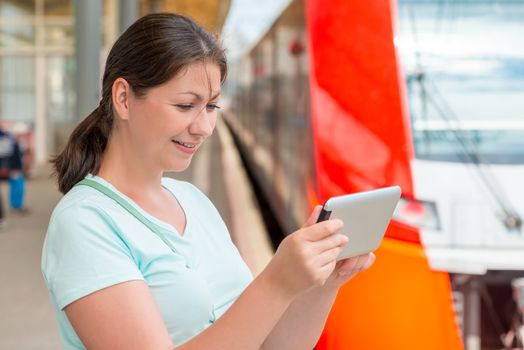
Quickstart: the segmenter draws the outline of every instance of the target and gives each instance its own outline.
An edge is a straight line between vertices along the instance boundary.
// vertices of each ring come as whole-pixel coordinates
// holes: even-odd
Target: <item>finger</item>
[[[362,268],[362,270],[366,270],[370,268],[372,266],[376,259],[376,257],[374,253],[369,253],[367,259],[364,264]]]
[[[369,254],[365,254],[367,255],[363,255],[359,256],[359,260],[358,261],[355,265],[354,270],[358,271],[359,272],[363,270],[365,265],[367,262]]]
[[[302,227],[307,227],[312,225],[316,223],[319,217],[322,207],[321,205],[316,205],[313,209],[313,210],[309,217],[306,221]]]
[[[336,266],[336,261],[332,261],[332,262],[326,264],[320,268],[319,272],[321,276],[324,276],[322,285],[323,284],[326,283],[325,282],[333,272]]]
[[[356,270],[356,266],[357,266],[362,256],[360,255],[358,256],[349,258],[342,263],[338,270],[338,274],[342,276],[348,275],[352,273]]]
[[[343,226],[343,222],[339,219],[330,219],[304,228],[303,237],[308,240],[314,242],[321,240],[335,233],[340,230]]]
[[[336,265],[336,259],[340,253],[342,249],[341,247],[335,247],[333,248],[325,251],[317,255],[316,262],[318,266],[322,266],[322,267],[328,264],[335,263]]]
[[[348,241],[348,237],[342,234],[336,233],[335,233],[321,240],[312,243],[313,248],[316,252],[321,253],[327,250],[337,247],[342,247],[346,245]]]
[[[357,273],[365,270],[369,268],[374,262],[376,258],[373,253],[364,254],[345,260],[343,264],[339,267],[337,271],[340,276],[344,276]]]
[[[371,256],[372,253],[367,253],[369,254],[364,254],[357,257],[359,258],[353,269],[358,271],[362,271],[368,268],[372,264],[374,260]]]

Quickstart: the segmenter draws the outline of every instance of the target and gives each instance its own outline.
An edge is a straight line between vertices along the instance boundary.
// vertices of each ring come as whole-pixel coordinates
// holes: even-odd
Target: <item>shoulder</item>
[[[84,186],[75,187],[62,198],[51,215],[42,251],[42,271],[46,280],[53,285],[65,279],[72,281],[81,278],[87,280],[112,280],[106,270],[108,266],[126,276],[130,274],[137,276],[133,250],[120,227],[113,218],[118,214],[117,204],[94,189]],[[74,285],[69,286],[74,289]]]
[[[123,234],[113,219],[117,209],[110,199],[91,188],[83,186],[74,188],[66,194],[58,204],[52,214],[44,242],[42,253],[41,268],[46,282],[61,308],[73,300],[88,293],[119,281],[141,278],[137,267],[133,250]]]
[[[62,198],[55,208],[51,216],[47,230],[45,249],[72,249],[78,246],[86,247],[90,246],[97,247],[117,246],[123,250],[126,245],[124,235],[121,228],[126,216],[121,213],[122,209],[111,199],[94,189],[86,186],[79,186],[72,189]]]
[[[96,190],[85,186],[78,186],[71,189],[59,202],[52,213],[50,221],[50,226],[59,223],[78,223],[85,221],[94,224],[102,222],[108,224],[112,223],[110,212],[115,206],[110,199]]]

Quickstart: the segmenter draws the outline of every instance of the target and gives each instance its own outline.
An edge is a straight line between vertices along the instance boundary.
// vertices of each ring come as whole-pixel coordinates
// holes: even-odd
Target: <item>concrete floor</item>
[[[61,196],[56,187],[54,180],[48,175],[42,175],[27,182],[26,204],[30,211],[26,216],[7,211],[8,226],[0,232],[0,350],[34,350],[60,349],[61,345],[53,311],[40,271],[41,251],[46,229],[51,212]],[[250,267],[255,274],[260,271],[271,257],[272,253],[254,198],[227,130],[220,123],[217,131],[200,150],[189,169],[181,174],[171,174],[176,178],[190,181],[207,194],[215,204],[230,229],[233,239]],[[0,186],[5,202],[7,185],[3,182]]]
[[[7,227],[0,232],[0,349],[61,349],[53,312],[42,277],[40,270],[40,261],[42,245],[47,225],[52,209],[59,199],[60,195],[50,178],[43,177],[28,182],[26,201],[30,213],[22,216],[7,212]],[[6,183],[1,184],[5,204]]]

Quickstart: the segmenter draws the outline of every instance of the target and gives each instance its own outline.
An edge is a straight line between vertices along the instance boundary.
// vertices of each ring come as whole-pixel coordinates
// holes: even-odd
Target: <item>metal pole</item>
[[[120,34],[124,32],[138,17],[138,0],[119,0],[119,32]]]
[[[76,0],[74,3],[75,25],[76,86],[76,102],[77,118],[81,119],[86,116],[98,106],[100,97],[100,63],[101,41],[101,19],[102,15],[101,8],[101,0]]]
[[[465,340],[466,350],[481,350],[481,304],[480,285],[481,281],[477,278],[472,276],[467,288],[465,324]]]

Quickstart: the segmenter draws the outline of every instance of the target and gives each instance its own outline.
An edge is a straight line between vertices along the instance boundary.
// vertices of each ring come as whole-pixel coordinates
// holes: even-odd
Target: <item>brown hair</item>
[[[96,174],[99,170],[102,156],[113,128],[112,86],[117,77],[125,78],[136,96],[144,96],[150,88],[163,84],[189,65],[198,61],[218,64],[221,74],[221,83],[227,75],[227,64],[225,54],[217,39],[189,18],[177,14],[157,13],[141,17],[123,33],[114,44],[108,56],[103,77],[102,96],[99,106],[80,123],[71,134],[63,151],[51,160],[58,180],[59,190],[63,193],[67,192],[90,172]]]

